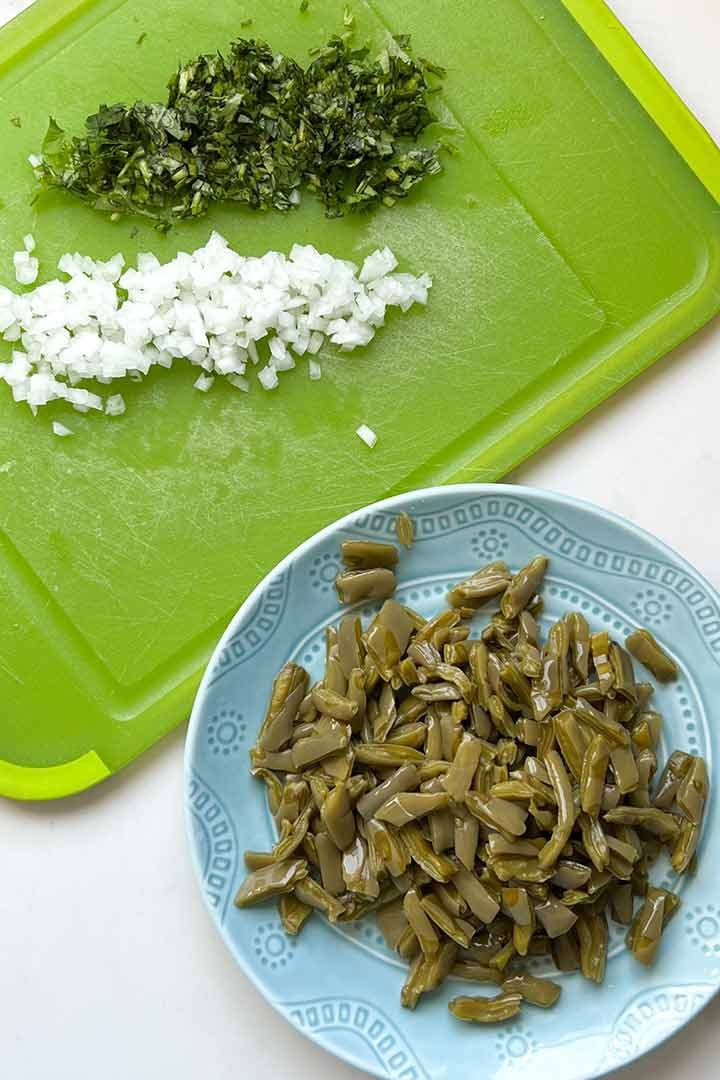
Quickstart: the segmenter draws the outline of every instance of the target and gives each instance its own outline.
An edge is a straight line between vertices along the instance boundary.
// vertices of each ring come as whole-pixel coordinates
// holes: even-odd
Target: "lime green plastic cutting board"
[[[253,17],[252,32],[300,58],[341,26],[341,5],[315,0],[303,15],[294,0],[42,0],[0,33],[0,282],[12,284],[11,255],[32,229],[47,278],[62,251],[78,250],[102,257],[152,248],[163,258],[203,242],[215,226],[241,251],[256,254],[299,241],[358,260],[378,244],[390,244],[406,268],[432,273],[435,283],[427,310],[390,319],[370,348],[354,356],[324,355],[322,382],[310,383],[303,368],[284,377],[278,392],[243,394],[219,384],[206,396],[193,391],[190,370],[162,371],[124,391],[129,411],[120,421],[56,411],[77,433],[71,440],[53,437],[48,412],[36,419],[0,392],[0,793],[25,799],[59,796],[87,787],[121,768],[186,717],[205,659],[232,613],[257,580],[295,544],[340,514],[393,491],[446,480],[496,479],[696,329],[720,309],[719,213],[720,154],[599,0],[372,0],[354,5],[359,35],[381,46],[389,32],[411,32],[416,50],[448,68],[438,107],[460,153],[404,205],[360,219],[328,221],[311,199],[294,215],[259,214],[226,207],[161,239],[149,226],[110,222],[67,196],[52,195],[30,206],[33,180],[25,159],[40,143],[49,113],[73,131],[98,103],[160,96],[174,63],[240,36],[240,19]],[[372,425],[380,439],[372,452],[353,434],[360,421]]]

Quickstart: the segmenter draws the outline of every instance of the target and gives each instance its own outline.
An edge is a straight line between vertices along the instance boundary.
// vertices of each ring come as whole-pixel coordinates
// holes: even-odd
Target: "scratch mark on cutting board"
[[[6,674],[14,681],[23,687],[25,684],[24,680],[17,675],[7,663],[1,655],[0,658],[0,670]]]

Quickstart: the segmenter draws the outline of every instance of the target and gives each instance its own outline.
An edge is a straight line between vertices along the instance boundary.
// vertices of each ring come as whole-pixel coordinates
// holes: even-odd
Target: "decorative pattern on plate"
[[[201,867],[203,889],[209,904],[219,913],[220,923],[224,921],[236,872],[238,847],[234,824],[220,799],[209,785],[193,772],[189,779],[187,787],[187,797],[197,843],[198,860]]]
[[[695,753],[709,754],[707,723],[704,711],[696,696],[688,688],[684,682],[677,682],[674,687],[680,708],[689,751]],[[700,722],[699,729],[696,720],[699,706]],[[702,743],[699,749],[699,739]]]
[[[228,708],[221,710],[208,721],[207,732],[209,745],[214,755],[222,755],[226,757],[239,752],[245,739],[247,725],[242,716],[234,710]]]
[[[272,637],[281,623],[287,602],[292,571],[288,568],[272,578],[266,586],[253,611],[243,623],[242,627],[229,640],[212,661],[212,675],[210,685],[253,657]]]
[[[495,1044],[497,1056],[501,1065],[508,1066],[522,1070],[526,1067],[530,1059],[538,1050],[539,1044],[528,1029],[520,1023],[514,1023],[498,1033]]]
[[[665,593],[651,588],[639,591],[631,602],[631,608],[641,622],[648,625],[661,626],[672,618],[673,607]]]
[[[486,508],[484,498],[460,501],[457,505],[445,507],[441,512],[429,511],[418,511],[416,507],[410,505],[406,508],[414,523],[416,542],[445,536],[481,522],[491,521],[500,518],[501,499],[493,497]],[[392,541],[396,540],[395,523],[398,510],[377,510],[363,511],[353,520],[352,530],[378,537],[388,538]]]
[[[673,985],[645,990],[634,997],[615,1023],[610,1034],[605,1059],[603,1064],[606,1069],[621,1067],[656,1045],[697,1013],[713,994],[717,987],[703,983],[693,983],[686,985]]]
[[[720,910],[714,904],[708,904],[704,906],[697,906],[685,914],[685,928],[692,944],[701,949],[704,954],[718,956],[720,952]]]
[[[294,957],[298,942],[297,938],[288,936],[284,931],[282,925],[279,921],[270,921],[257,927],[252,944],[256,955],[261,965],[273,971],[283,969]]]
[[[343,1030],[359,1036],[371,1051],[384,1070],[383,1075],[393,1080],[430,1080],[429,1075],[419,1062],[416,1056],[393,1022],[375,1005],[362,1000],[350,998],[321,998],[313,1000],[288,1004],[283,1007],[290,1019],[302,1030],[312,1033],[319,1033],[326,1030]]]
[[[507,533],[492,526],[486,529],[479,530],[473,537],[471,541],[471,547],[479,560],[494,560],[503,558],[509,547],[509,539]]]
[[[317,555],[314,559],[309,574],[312,586],[324,593],[328,592],[332,589],[336,577],[341,571],[341,562],[339,558],[328,551],[321,555]]]

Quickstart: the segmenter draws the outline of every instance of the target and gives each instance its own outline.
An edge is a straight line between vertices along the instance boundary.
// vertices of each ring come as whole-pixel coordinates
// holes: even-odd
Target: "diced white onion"
[[[359,277],[360,282],[367,283],[385,276],[393,271],[398,265],[397,260],[391,250],[387,246],[381,250],[377,250],[367,257],[364,262]]]
[[[39,270],[39,260],[29,254],[27,250],[23,249],[13,255],[13,260],[16,280],[22,285],[29,285],[34,283],[37,278]]]
[[[124,399],[121,394],[115,394],[108,397],[105,404],[105,411],[106,415],[115,416],[119,416],[125,413],[126,409],[126,405]]]
[[[59,421],[52,421],[52,430],[55,435],[61,437],[66,437],[74,434],[74,432]]]
[[[194,383],[194,388],[200,391],[205,392],[209,391],[215,381],[213,376],[205,374],[201,374]]]
[[[276,388],[279,382],[276,370],[275,369],[272,364],[268,364],[258,372],[258,378],[262,385],[267,390],[271,390]]]
[[[248,392],[250,387],[248,380],[243,376],[231,373],[227,376],[227,380],[230,384],[244,392]]]
[[[355,431],[358,436],[368,447],[373,448],[377,442],[377,435],[370,427],[365,424],[361,424]]]
[[[205,245],[192,253],[181,252],[164,264],[152,253],[139,253],[135,266],[127,267],[120,252],[104,262],[72,251],[62,255],[57,266],[64,276],[18,294],[0,286],[0,335],[7,341],[17,343],[10,362],[0,364],[0,379],[9,385],[15,401],[26,402],[32,411],[61,398],[79,413],[94,409],[115,417],[126,411],[122,394],[109,394],[105,399],[81,385],[89,380],[104,386],[125,378],[140,382],[153,366],[171,367],[177,359],[201,369],[194,388],[206,393],[219,375],[237,388],[248,392],[247,364],[255,365],[260,386],[269,391],[279,386],[279,374],[295,367],[297,357],[307,356],[309,379],[318,380],[323,372],[314,358],[328,341],[346,352],[368,344],[384,321],[388,305],[406,309],[426,302],[432,279],[394,272],[398,261],[387,246],[367,256],[360,272],[355,264],[318,251],[311,245],[294,244],[288,256],[271,250],[261,257],[245,257],[232,250],[221,235],[213,232]],[[13,257],[17,282],[25,287],[36,282],[39,270],[34,237],[29,233]],[[363,424],[357,434],[372,446],[375,435]]]

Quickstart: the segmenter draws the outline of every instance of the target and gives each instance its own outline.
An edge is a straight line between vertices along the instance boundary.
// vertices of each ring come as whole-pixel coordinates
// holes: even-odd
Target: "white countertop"
[[[340,1063],[299,1035],[274,1013],[236,967],[207,916],[189,863],[182,810],[182,762],[184,730],[179,730],[120,775],[91,792],[53,805],[0,804],[0,1034],[0,1075],[5,1080],[148,1080],[280,1076],[300,1080],[358,1080],[365,1075]],[[720,439],[716,442],[720,396],[720,322],[715,322],[514,473],[511,479],[580,496],[627,515],[683,553],[715,585],[720,588]],[[716,139],[720,143],[720,13],[715,0],[611,0],[613,8]],[[679,1036],[621,1074],[629,1080],[701,1080],[717,1076],[720,1056],[720,997]],[[0,24],[31,1],[0,0]]]

